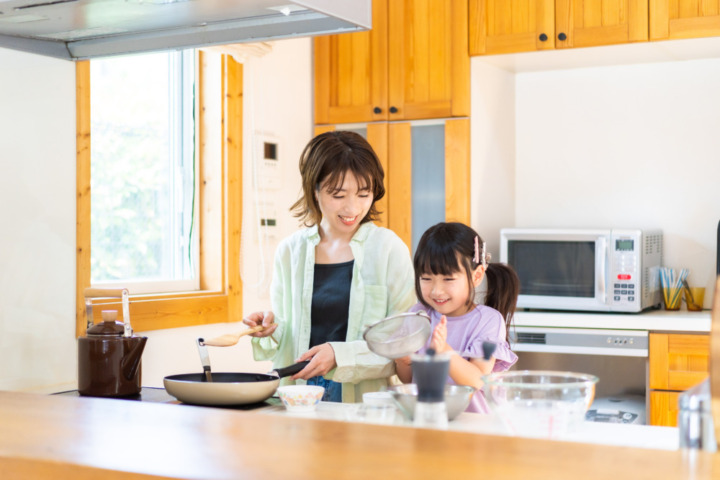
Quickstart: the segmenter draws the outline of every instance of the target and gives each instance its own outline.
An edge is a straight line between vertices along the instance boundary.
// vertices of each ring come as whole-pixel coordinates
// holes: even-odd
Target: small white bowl
[[[315,410],[316,406],[322,398],[325,390],[323,386],[309,385],[288,385],[277,388],[277,393],[281,401],[288,411],[293,412],[310,412]]]
[[[394,401],[392,395],[389,391],[379,391],[375,392],[367,392],[363,394],[363,404],[382,405],[394,405]]]

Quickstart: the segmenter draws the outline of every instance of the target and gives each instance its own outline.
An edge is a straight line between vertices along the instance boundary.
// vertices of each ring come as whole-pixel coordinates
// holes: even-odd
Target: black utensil
[[[482,346],[483,356],[483,360],[487,361],[490,360],[490,359],[492,355],[495,351],[497,347],[496,343],[491,342],[487,341],[483,341]]]

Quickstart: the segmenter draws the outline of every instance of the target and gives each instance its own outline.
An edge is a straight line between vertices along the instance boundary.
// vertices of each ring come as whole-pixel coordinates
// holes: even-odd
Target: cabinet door
[[[651,333],[649,343],[649,388],[654,389],[683,391],[703,381],[708,376],[709,366],[710,342],[709,335],[703,334],[667,334]]]
[[[323,124],[365,122],[383,120],[387,119],[387,0],[373,0],[372,27],[371,31],[315,37],[314,44],[315,124]]]
[[[654,426],[677,426],[679,407],[678,403],[680,392],[664,392],[650,391],[649,411],[647,423]]]
[[[470,84],[468,41],[468,0],[391,0],[388,6],[388,54],[389,120],[400,120],[438,118],[454,116],[468,116],[470,108]]]
[[[716,36],[720,35],[720,0],[649,0],[650,25],[649,30],[651,40],[678,39]]]
[[[470,46],[470,55],[497,54],[523,52],[555,48],[555,19],[554,14],[555,0],[470,0],[469,10]]]
[[[648,41],[648,0],[604,0],[588,2],[583,0],[556,0],[555,26],[556,34],[555,48],[584,47],[644,41]]]
[[[404,240],[412,252],[425,229],[440,221],[457,221],[470,224],[470,158],[469,119],[452,119],[429,124],[404,122],[390,123],[388,133],[389,193],[389,227]]]

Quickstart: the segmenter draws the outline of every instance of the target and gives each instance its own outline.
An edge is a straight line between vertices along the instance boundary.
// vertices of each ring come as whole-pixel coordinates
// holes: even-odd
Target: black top
[[[311,328],[310,347],[332,341],[345,341],[347,333],[351,285],[354,260],[347,262],[335,264],[315,264],[314,273],[313,292],[311,310]]]

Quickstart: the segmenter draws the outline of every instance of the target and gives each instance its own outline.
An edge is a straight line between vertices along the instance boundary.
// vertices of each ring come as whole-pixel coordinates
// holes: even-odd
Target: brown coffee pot
[[[130,325],[128,299],[129,295],[127,289],[86,289],[85,293],[88,324],[86,336],[78,338],[78,390],[81,395],[103,397],[117,397],[137,395],[141,390],[141,357],[148,337],[134,336]],[[123,322],[117,322],[117,310],[102,310],[102,323],[93,324],[91,297],[118,297],[123,299]]]

